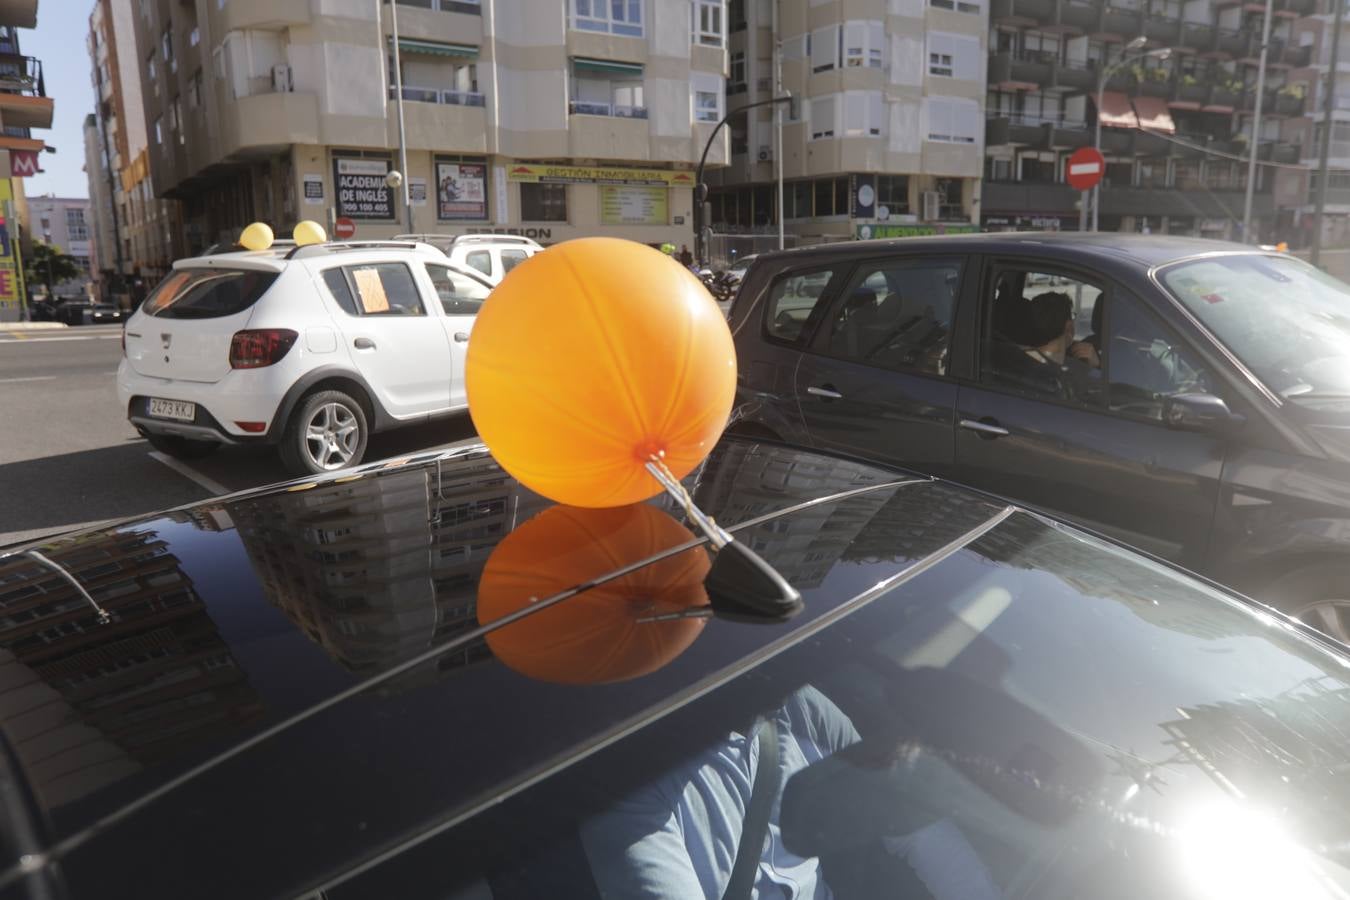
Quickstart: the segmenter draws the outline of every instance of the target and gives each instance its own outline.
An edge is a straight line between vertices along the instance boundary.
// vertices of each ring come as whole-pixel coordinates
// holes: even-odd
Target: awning
[[[1141,128],[1148,131],[1167,134],[1175,134],[1176,129],[1165,99],[1156,97],[1138,96],[1133,99],[1133,105]]]
[[[479,47],[472,45],[453,44],[400,38],[398,42],[400,53],[407,53],[454,57],[477,57],[479,53]]]
[[[1105,92],[1102,96],[1102,103],[1098,113],[1100,122],[1103,127],[1125,128],[1134,129],[1140,126],[1134,110],[1127,95],[1121,92]]]
[[[572,62],[575,70],[607,74],[643,75],[644,68],[641,64],[577,57],[573,57]]]

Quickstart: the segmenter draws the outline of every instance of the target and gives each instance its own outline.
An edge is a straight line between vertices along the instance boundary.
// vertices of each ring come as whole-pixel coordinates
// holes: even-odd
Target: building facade
[[[81,272],[79,276],[53,285],[56,295],[62,297],[80,297],[86,294],[87,286],[98,270],[98,261],[92,233],[90,200],[83,198],[59,198],[48,194],[28,198],[27,202],[32,240],[36,243],[43,243],[73,258]],[[40,279],[41,271],[34,272]]]
[[[100,257],[101,276],[110,294],[125,302],[143,297],[148,287],[169,270],[178,248],[174,237],[180,226],[176,202],[157,197],[150,168],[144,103],[141,58],[135,24],[139,0],[96,0],[89,17],[88,47],[97,102],[95,119],[102,153],[99,167],[88,169],[91,199],[100,198],[95,220],[111,229],[108,251]]]
[[[790,92],[793,101],[783,105],[782,158],[784,228],[796,242],[971,230],[978,217],[983,151],[987,0],[832,0],[810,4],[763,0],[738,0],[730,4],[729,106],[735,108]],[[776,128],[772,106],[765,105],[732,121],[731,162],[711,196],[714,230],[734,234],[777,232]],[[777,84],[775,50],[780,54],[781,88]]]
[[[40,156],[46,147],[45,141],[33,132],[51,128],[54,109],[53,99],[47,96],[41,60],[23,54],[20,44],[20,30],[37,27],[38,0],[5,0],[0,6],[0,321],[13,321],[25,315],[25,292],[22,269],[22,249],[28,240],[23,178],[41,171]]]
[[[174,256],[235,240],[242,226],[259,219],[284,236],[301,219],[353,221],[357,238],[386,238],[402,232],[462,233],[499,230],[529,234],[545,244],[584,234],[620,234],[653,243],[691,240],[693,167],[723,110],[726,64],[724,0],[496,0],[421,0],[392,7],[363,0],[232,0],[228,3],[139,0],[134,14],[148,145],[147,172],[155,195],[181,201],[183,222]],[[410,210],[384,179],[402,164],[397,80],[402,82],[402,129]],[[727,138],[714,143],[710,162],[725,164]],[[398,72],[392,35],[394,11],[399,21]]]
[[[1065,162],[1075,149],[1094,145],[1096,125],[1101,124],[1101,149],[1108,163],[1100,192],[1099,229],[1241,239],[1265,4],[1210,0],[991,0],[985,180],[980,223],[987,229],[1077,229],[1080,196],[1065,184]],[[1297,25],[1313,8],[1314,0],[1275,0],[1259,133],[1255,139],[1259,163],[1252,211],[1256,239],[1283,240],[1284,218],[1276,214],[1276,183],[1283,168],[1298,169],[1306,125],[1310,47]]]
[[[1332,4],[1322,1],[1317,13],[1295,23],[1295,42],[1310,49],[1308,69],[1300,73],[1307,81],[1306,126],[1301,156],[1307,170],[1286,174],[1278,197],[1281,207],[1291,210],[1290,232],[1295,236],[1291,242],[1304,247],[1312,242],[1319,180],[1322,128],[1327,117],[1326,104],[1334,18]],[[1350,66],[1344,61],[1350,53],[1350,16],[1343,16],[1339,50],[1340,59],[1332,85],[1331,133],[1328,148],[1328,174],[1323,223],[1322,247],[1336,249],[1350,248]],[[1343,276],[1345,270],[1342,265],[1336,273]]]
[[[85,118],[83,129],[85,156],[84,170],[88,181],[90,212],[88,221],[93,249],[92,255],[97,261],[93,274],[100,298],[108,294],[107,285],[101,283],[100,272],[110,265],[109,260],[115,260],[117,231],[113,224],[113,202],[112,187],[106,176],[104,143],[101,139],[97,116],[91,112]]]

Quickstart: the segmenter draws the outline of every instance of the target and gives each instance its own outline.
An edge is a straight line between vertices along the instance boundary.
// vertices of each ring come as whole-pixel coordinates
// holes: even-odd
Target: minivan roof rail
[[[422,233],[424,234],[398,234],[395,239],[408,239],[448,246],[460,243],[496,242],[505,243],[516,243],[529,246],[540,247],[538,243],[531,238],[519,235],[490,233],[476,233],[453,235]]]
[[[423,240],[390,240],[340,241],[335,241],[297,246],[290,250],[284,258],[288,260],[305,258],[329,253],[369,249],[417,249],[421,247],[440,251]]]

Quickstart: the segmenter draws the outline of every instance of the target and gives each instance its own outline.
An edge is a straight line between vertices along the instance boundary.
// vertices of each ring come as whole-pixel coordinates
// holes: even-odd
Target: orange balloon
[[[638,620],[709,605],[703,582],[711,566],[706,550],[700,546],[644,567],[628,575],[600,585],[488,634],[486,643],[504,664],[531,678],[563,684],[599,684],[626,680],[653,672],[680,655],[701,633],[705,619],[693,618],[648,622]],[[549,508],[508,535],[491,554],[480,577],[476,618],[485,625],[552,595],[693,539],[689,531],[661,510],[645,503],[620,508],[597,509],[557,506]]]
[[[466,384],[470,413],[479,434],[503,468],[527,487],[560,503],[590,507],[620,506],[658,494],[661,486],[642,466],[658,452],[677,479],[687,474],[711,451],[730,414],[736,382],[735,350],[725,317],[697,278],[674,260],[645,245],[620,239],[595,237],[564,242],[519,264],[492,292],[476,318],[466,358]]]

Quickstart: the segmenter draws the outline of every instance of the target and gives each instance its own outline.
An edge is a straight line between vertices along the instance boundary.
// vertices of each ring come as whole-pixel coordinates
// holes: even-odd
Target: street
[[[128,424],[116,398],[115,375],[120,356],[120,326],[93,326],[49,331],[0,332],[0,408],[5,426],[0,443],[0,546],[103,521],[138,515],[290,478],[271,448],[226,448],[204,459],[185,463],[157,454]],[[471,422],[465,417],[372,436],[365,459],[373,460],[456,441],[473,435]]]

